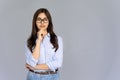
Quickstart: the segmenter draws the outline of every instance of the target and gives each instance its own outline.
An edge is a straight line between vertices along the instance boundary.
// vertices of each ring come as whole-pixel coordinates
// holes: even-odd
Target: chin
[[[41,28],[39,29],[47,30],[47,28]]]

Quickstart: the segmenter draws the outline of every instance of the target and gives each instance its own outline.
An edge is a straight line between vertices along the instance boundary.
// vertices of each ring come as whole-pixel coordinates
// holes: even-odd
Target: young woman
[[[35,13],[33,17],[32,26],[32,30],[31,34],[26,43],[26,47],[24,48],[26,48],[25,52],[26,58],[26,66],[25,64],[26,68],[30,71],[28,71],[27,80],[59,80],[59,76],[58,71],[59,73],[59,69],[62,65],[63,57],[63,46],[62,39],[61,37],[56,35],[53,30],[53,25],[51,16],[48,10],[44,8],[39,8],[41,9],[38,9]]]

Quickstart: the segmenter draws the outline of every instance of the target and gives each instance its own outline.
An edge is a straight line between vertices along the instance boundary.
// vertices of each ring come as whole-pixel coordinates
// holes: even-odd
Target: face
[[[49,22],[49,21],[46,15],[44,14],[46,13],[40,13],[37,18],[36,21],[37,28],[41,30],[47,30],[47,29]]]

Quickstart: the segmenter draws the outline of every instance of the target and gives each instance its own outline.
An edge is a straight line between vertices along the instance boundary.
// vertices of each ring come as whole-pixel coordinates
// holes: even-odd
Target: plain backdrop
[[[26,80],[27,71],[24,65],[25,63],[25,50],[24,48],[25,42],[29,36],[30,35],[32,26],[31,27],[32,22],[32,18],[35,11],[40,8],[46,8],[50,11],[52,18],[54,26],[54,29],[55,33],[63,38],[64,50],[64,56],[63,65],[61,69],[60,67],[60,76],[61,80],[120,80],[120,35],[119,37],[120,31],[120,1],[118,0],[0,0],[0,80]]]

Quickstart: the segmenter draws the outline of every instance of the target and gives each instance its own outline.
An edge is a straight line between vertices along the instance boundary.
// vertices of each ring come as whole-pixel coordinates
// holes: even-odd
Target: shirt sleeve
[[[56,71],[54,70],[62,66],[63,58],[63,45],[62,38],[60,37],[58,37],[58,43],[59,47],[57,51],[56,50],[55,55],[52,60],[47,62],[46,64],[48,65],[51,70]]]
[[[33,57],[31,52],[29,48],[27,47],[27,43],[25,46],[25,53],[26,59],[26,63],[33,67],[35,67],[38,62],[39,61],[33,58],[35,57]]]

